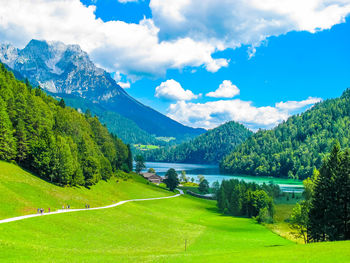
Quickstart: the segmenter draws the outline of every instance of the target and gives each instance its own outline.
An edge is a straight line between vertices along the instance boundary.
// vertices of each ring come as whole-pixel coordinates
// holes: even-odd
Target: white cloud
[[[350,0],[344,0],[256,0],[224,0],[220,1],[204,0],[183,0],[179,1],[167,0],[151,0],[150,5],[152,10],[153,20],[160,29],[160,33],[164,38],[177,37],[185,37],[190,36],[197,41],[208,41],[212,40],[219,41],[222,49],[229,48],[235,48],[243,44],[251,45],[257,47],[263,41],[270,36],[277,36],[292,31],[308,31],[312,33],[319,30],[328,29],[334,25],[345,21],[345,17],[350,13]],[[249,50],[249,57],[255,54],[255,48]],[[220,45],[216,46],[220,49]]]
[[[236,85],[232,84],[232,82],[228,80],[224,80],[219,86],[219,87],[216,91],[207,93],[206,95],[207,97],[222,98],[232,98],[240,93],[240,91]]]
[[[161,83],[155,90],[155,95],[157,98],[161,98],[169,100],[178,101],[185,101],[194,99],[198,98],[202,94],[196,95],[190,90],[184,90],[181,85],[181,84],[176,81],[172,79],[166,81]]]
[[[229,61],[224,58],[212,58],[213,53],[229,48],[235,48],[245,44],[256,47],[269,36],[276,36],[293,30],[298,31],[305,30],[311,32],[329,28],[338,23],[345,21],[345,16],[350,13],[350,0],[241,0],[224,0],[220,1],[204,0],[150,0],[153,19],[143,19],[138,24],[119,21],[113,21],[105,22],[95,17],[95,6],[86,7],[78,0],[0,0],[0,41],[12,43],[19,47],[23,47],[31,39],[59,40],[67,44],[78,44],[91,55],[92,59],[101,66],[110,71],[118,71],[131,77],[164,75],[167,69],[181,69],[185,67],[203,67],[212,73],[228,65]],[[251,56],[256,50],[251,49]],[[118,0],[124,2],[130,0]]]
[[[158,36],[159,29],[154,23],[152,19],[143,19],[138,24],[115,21],[104,22],[95,16],[95,6],[86,7],[78,0],[28,0],[24,1],[18,0],[0,0],[0,42],[10,42],[21,48],[32,39],[59,40],[67,44],[79,44],[83,50],[87,51],[95,62],[111,72],[116,71],[132,76],[159,75],[165,74],[167,69],[180,69],[187,66],[192,67],[204,67],[213,73],[221,67],[228,65],[226,59],[215,59],[210,55],[216,51],[216,47],[205,41],[199,42],[187,37],[161,42]]]
[[[171,118],[184,124],[194,127],[213,128],[232,120],[242,123],[252,130],[256,130],[259,128],[263,128],[268,129],[273,127],[285,120],[290,116],[290,110],[296,110],[297,107],[290,106],[295,103],[299,106],[303,105],[303,107],[319,101],[319,99],[310,98],[306,100],[298,102],[284,102],[276,103],[276,107],[267,106],[263,107],[256,107],[249,101],[243,101],[238,99],[232,100],[220,100],[212,102],[200,103],[189,103],[182,101],[176,103],[169,106],[167,115]]]
[[[130,82],[118,82],[117,84],[123,88],[123,89],[127,89],[130,88],[131,85]]]
[[[309,97],[308,98],[308,99],[301,101],[294,101],[280,102],[275,104],[276,108],[289,111],[298,110],[310,105],[312,105],[321,101],[322,100],[321,98]]]

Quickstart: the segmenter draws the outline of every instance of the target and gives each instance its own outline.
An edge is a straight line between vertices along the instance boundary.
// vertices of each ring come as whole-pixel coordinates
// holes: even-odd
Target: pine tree
[[[60,100],[58,105],[62,108],[65,108],[66,106],[64,99],[62,99]]]
[[[350,154],[348,150],[341,152],[339,143],[337,142],[334,146],[330,155],[324,162],[320,170],[320,174],[316,180],[310,207],[308,226],[308,234],[311,241],[329,241],[349,239],[349,233],[350,203],[349,199],[350,181]]]
[[[15,140],[13,136],[12,124],[6,111],[6,104],[2,98],[0,96],[0,159],[8,161],[8,160],[12,160],[15,158],[16,154],[15,144]]]
[[[15,135],[17,140],[17,154],[16,159],[18,163],[21,163],[26,159],[28,151],[28,146],[27,133],[24,122],[22,119],[19,119],[18,122],[16,129]]]
[[[132,171],[133,169],[133,159],[131,150],[130,145],[130,144],[127,145],[128,151],[128,156],[126,161],[127,163],[127,165],[129,169],[129,171]]]
[[[338,192],[339,205],[338,206],[340,214],[339,216],[340,220],[339,224],[339,228],[341,231],[339,239],[342,240],[350,240],[350,149],[346,149],[343,154],[342,159],[342,163],[340,169],[341,170],[340,175],[337,180]]]

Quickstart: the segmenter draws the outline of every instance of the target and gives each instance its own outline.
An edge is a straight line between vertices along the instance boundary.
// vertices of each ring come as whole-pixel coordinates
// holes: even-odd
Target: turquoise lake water
[[[242,180],[248,182],[255,182],[259,184],[272,182],[279,185],[282,191],[287,192],[302,192],[303,188],[302,181],[289,179],[266,177],[252,176],[235,174],[233,175],[229,175],[220,173],[218,166],[212,165],[190,164],[172,163],[146,162],[146,169],[154,168],[157,174],[164,176],[167,170],[173,167],[180,174],[181,171],[186,171],[186,176],[192,178],[192,177],[197,181],[197,175],[203,175],[210,184],[216,181],[228,180],[232,178]]]

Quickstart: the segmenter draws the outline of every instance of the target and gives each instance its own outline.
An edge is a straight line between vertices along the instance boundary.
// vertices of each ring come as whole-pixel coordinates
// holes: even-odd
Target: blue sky
[[[350,17],[350,0],[271,0],[261,1],[255,0],[239,1],[231,0],[221,1],[199,0],[80,0],[62,1],[28,0],[28,8],[36,10],[32,16],[23,12],[20,20],[15,18],[19,11],[11,15],[10,4],[0,14],[4,19],[0,21],[0,40],[11,42],[21,48],[32,38],[63,41],[68,44],[79,44],[90,56],[95,63],[109,71],[131,96],[176,120],[190,126],[212,128],[226,121],[235,120],[254,130],[273,127],[293,114],[303,111],[322,99],[337,97],[350,85]],[[60,21],[69,21],[69,27],[64,27]],[[26,5],[22,2],[21,7],[25,11]]]
[[[221,69],[215,73],[209,72],[203,68],[185,68],[181,70],[168,70],[165,76],[158,78],[143,78],[131,84],[131,88],[127,90],[132,96],[162,112],[166,113],[171,101],[154,97],[155,88],[163,82],[169,79],[173,79],[180,83],[183,88],[191,90],[194,94],[207,93],[216,89],[225,80],[229,80],[240,89],[240,94],[236,97],[245,101],[252,101],[256,107],[269,106],[274,106],[276,102],[285,101],[299,101],[304,100],[310,96],[325,99],[340,96],[344,89],[350,86],[350,22],[334,25],[331,29],[320,31],[316,33],[311,33],[306,31],[298,32],[293,31],[277,37],[270,37],[261,46],[256,48],[256,54],[249,59],[248,51],[249,46],[245,45],[236,49],[229,49],[215,54],[230,60],[229,66]],[[136,23],[145,17],[152,18],[152,13],[149,7],[149,1],[124,3],[112,0],[96,1],[96,15],[105,21],[116,20],[121,20],[131,23]],[[213,98],[204,96],[193,101],[200,103],[216,100]],[[307,107],[302,107],[293,113],[303,111]],[[87,0],[82,2],[88,5],[92,2]]]

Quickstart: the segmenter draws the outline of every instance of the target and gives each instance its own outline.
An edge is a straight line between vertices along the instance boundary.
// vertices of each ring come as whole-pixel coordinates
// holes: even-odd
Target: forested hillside
[[[161,144],[161,142],[156,139],[155,135],[152,135],[143,130],[133,121],[124,117],[116,112],[105,110],[101,105],[97,104],[85,99],[75,96],[71,96],[62,94],[58,94],[48,93],[54,96],[62,97],[60,96],[63,95],[66,105],[79,109],[83,112],[90,110],[92,114],[98,116],[101,123],[105,124],[110,132],[117,135],[123,142],[131,144],[141,143],[142,144]]]
[[[101,124],[97,118],[87,114],[83,115],[75,110],[65,106],[63,99],[59,102],[53,98],[45,94],[42,90],[16,80],[12,72],[7,71],[3,64],[0,64],[0,160],[15,161],[20,165],[33,172],[42,178],[63,185],[92,185],[102,179],[107,179],[118,169],[128,170],[132,168],[132,158],[128,147],[119,139],[109,133],[106,127]]]
[[[330,151],[335,139],[339,141],[342,147],[346,147],[350,145],[350,89],[346,89],[340,98],[330,99],[315,105],[314,107],[302,114],[293,116],[272,130],[263,130],[259,131],[224,158],[221,163],[221,167],[225,172],[280,177],[290,177],[302,179],[312,175],[313,170],[320,167],[324,156]]]
[[[106,124],[110,131],[118,135],[119,138],[127,138],[129,143],[150,143],[155,135],[161,137],[175,137],[181,142],[195,137],[205,132],[204,129],[188,127],[181,124],[153,109],[141,103],[132,97],[113,79],[109,73],[94,64],[87,53],[81,49],[79,45],[66,45],[62,42],[38,40],[33,39],[22,49],[18,49],[9,44],[0,44],[0,61],[6,64],[13,70],[14,74],[19,74],[28,79],[31,84],[35,86],[40,85],[45,91],[58,95],[64,99],[69,98],[76,98],[69,101],[69,105],[75,108],[80,108],[82,99],[84,101],[95,109],[99,108],[104,110],[95,112],[91,109]],[[134,129],[128,128],[126,134],[124,129],[129,119]],[[113,120],[110,119],[111,114],[118,117]]]
[[[169,162],[190,163],[218,163],[224,156],[235,148],[239,144],[246,140],[253,133],[242,125],[235,122],[231,121],[207,132],[188,142],[183,143],[177,146],[159,149],[145,153],[146,160],[151,161]]]

